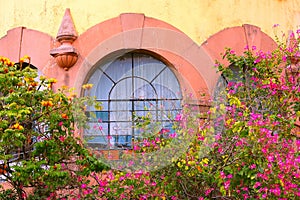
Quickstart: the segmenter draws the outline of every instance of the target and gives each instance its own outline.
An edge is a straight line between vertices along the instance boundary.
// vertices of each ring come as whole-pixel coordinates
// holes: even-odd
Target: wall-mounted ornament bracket
[[[60,43],[60,47],[56,48],[50,50],[50,55],[54,57],[57,64],[59,66],[65,70],[67,71],[77,62],[78,58],[78,54],[77,50],[73,47],[73,43],[77,38],[77,33],[74,24],[73,20],[70,13],[70,9],[68,7],[65,12],[62,22],[57,35],[56,40]]]

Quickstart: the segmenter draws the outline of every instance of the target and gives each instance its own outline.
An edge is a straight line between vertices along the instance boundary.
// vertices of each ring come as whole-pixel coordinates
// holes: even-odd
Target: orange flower
[[[197,166],[197,170],[200,172],[202,172],[202,170],[200,166]]]
[[[9,60],[7,60],[6,63],[7,66],[13,66],[14,64],[14,62],[12,62]]]
[[[52,107],[53,106],[53,102],[51,101],[43,101],[41,102],[42,106],[48,107]]]
[[[31,83],[31,86],[35,87],[38,86],[38,83],[34,81]]]
[[[22,63],[26,60],[24,58],[20,58],[19,62]]]
[[[22,130],[25,128],[23,126],[18,123],[17,123],[13,125],[12,128],[13,129]]]
[[[23,56],[22,58],[20,58],[19,62],[22,63],[25,61],[30,62],[30,57],[27,55]]]
[[[26,55],[22,58],[26,59],[30,59],[30,56]]]
[[[68,115],[64,113],[60,115],[62,116],[61,117],[64,119],[68,119]]]
[[[34,79],[30,77],[26,77],[23,79],[27,82],[31,82],[35,80]]]
[[[7,65],[8,63],[12,63],[11,62],[8,58],[4,57],[0,57],[0,62],[1,62]]]

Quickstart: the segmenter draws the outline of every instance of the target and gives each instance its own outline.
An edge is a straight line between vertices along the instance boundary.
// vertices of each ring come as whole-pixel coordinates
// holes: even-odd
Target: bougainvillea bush
[[[219,93],[212,102],[212,106],[208,113],[199,113],[195,115],[192,107],[186,105],[187,110],[177,115],[175,119],[176,123],[175,132],[167,137],[161,137],[161,131],[153,131],[152,136],[135,145],[133,149],[135,153],[151,152],[165,147],[175,138],[180,138],[182,134],[189,132],[191,138],[182,156],[172,158],[168,166],[135,171],[118,170],[113,169],[94,176],[96,184],[83,186],[86,197],[95,197],[101,199],[300,199],[300,148],[299,129],[300,101],[300,80],[298,63],[300,59],[299,48],[299,35],[290,34],[289,36],[290,44],[279,43],[277,49],[272,52],[263,52],[254,46],[245,48],[244,53],[237,55],[233,49],[226,49],[224,57],[237,71],[232,71],[232,67],[225,66],[217,61],[216,66],[226,79],[224,91]]]
[[[217,61],[216,67],[225,78],[223,84],[224,88],[212,99],[211,107],[207,113],[197,112],[198,108],[187,104],[183,106],[183,110],[174,117],[174,126],[172,130],[158,129],[154,121],[145,117],[135,125],[140,129],[144,138],[134,139],[132,149],[125,151],[120,161],[114,162],[107,159],[105,163],[110,164],[111,168],[106,168],[102,161],[91,155],[92,151],[82,148],[81,141],[74,137],[74,117],[79,119],[84,118],[84,113],[76,112],[70,107],[77,98],[69,99],[60,91],[54,93],[47,87],[53,83],[53,79],[45,79],[37,84],[29,69],[16,70],[11,63],[1,62],[0,81],[5,78],[5,84],[0,83],[2,108],[1,112],[1,148],[2,172],[12,184],[20,197],[24,194],[24,187],[35,187],[35,194],[28,197],[35,199],[162,199],[300,199],[300,138],[299,127],[300,105],[300,79],[298,63],[300,59],[299,46],[300,41],[298,33],[289,35],[289,44],[278,42],[278,47],[272,52],[263,52],[254,46],[245,48],[243,54],[238,54],[232,49],[225,49],[224,58],[230,64],[226,67]],[[23,149],[30,149],[30,151],[23,151],[21,164],[11,165],[11,155]],[[81,101],[77,99],[76,109],[82,110]],[[38,85],[43,83],[46,90],[37,91]],[[171,149],[175,151],[180,149],[180,154],[173,153]],[[9,190],[3,194],[9,196]],[[116,164],[120,164],[120,168]]]
[[[9,185],[9,189],[1,190],[0,195],[1,199],[53,199],[71,196],[77,197],[81,184],[85,183],[83,166],[93,168],[102,167],[102,163],[98,162],[90,155],[88,150],[84,148],[81,141],[75,131],[85,124],[86,117],[84,111],[84,105],[92,102],[92,98],[75,98],[74,95],[67,96],[68,92],[66,88],[54,92],[51,87],[56,81],[54,78],[38,77],[37,70],[30,67],[30,57],[26,56],[17,64],[12,63],[8,58],[0,57],[0,164],[1,176]]]

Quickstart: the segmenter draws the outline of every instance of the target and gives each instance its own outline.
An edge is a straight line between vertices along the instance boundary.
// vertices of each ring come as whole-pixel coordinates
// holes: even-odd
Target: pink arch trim
[[[106,21],[96,25],[88,30],[83,34],[78,37],[74,44],[80,52],[81,59],[72,70],[76,71],[74,84],[75,88],[79,88],[86,82],[86,76],[100,60],[106,56],[122,50],[127,51],[138,49],[142,49],[154,52],[165,58],[168,62],[174,66],[174,70],[183,88],[187,90],[198,98],[204,93],[208,96],[213,86],[210,77],[217,72],[211,67],[213,63],[206,52],[181,31],[166,23],[156,19],[146,17],[142,14],[123,14],[118,17]]]

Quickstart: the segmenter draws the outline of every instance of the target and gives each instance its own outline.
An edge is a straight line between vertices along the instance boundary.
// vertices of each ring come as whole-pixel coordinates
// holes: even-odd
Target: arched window
[[[242,73],[240,68],[236,66],[232,65],[231,65],[227,68],[230,70],[226,71],[230,73],[231,74],[222,73],[218,80],[216,85],[215,88],[213,96],[214,100],[213,106],[217,107],[222,104],[227,105],[228,105],[227,94],[228,94],[228,90],[227,90],[230,83],[236,83],[242,81]],[[215,133],[218,134],[222,133],[224,129],[224,114],[222,110],[217,109],[217,114],[214,120],[214,125]]]
[[[229,83],[231,82],[235,83],[243,80],[241,70],[240,68],[234,65],[231,65],[227,68],[229,68],[230,75],[228,74],[222,73],[218,80],[216,85],[215,88],[213,98],[214,96],[214,101],[218,103],[222,102],[225,103],[226,101],[226,93],[227,95],[226,89]]]
[[[94,112],[98,121],[89,121],[90,129],[85,131],[84,136],[87,142],[90,147],[99,149],[108,147],[113,148],[131,148],[131,143],[133,138],[138,137],[139,131],[134,125],[135,116],[142,117],[150,114],[151,119],[159,123],[162,128],[167,128],[171,130],[172,124],[172,119],[181,108],[181,100],[182,98],[180,86],[176,77],[168,65],[156,58],[148,54],[135,52],[130,52],[107,62],[96,67],[94,72],[89,78],[88,83],[94,84],[89,95],[96,96],[97,100],[102,103],[103,109],[100,111],[89,109],[89,112]]]

